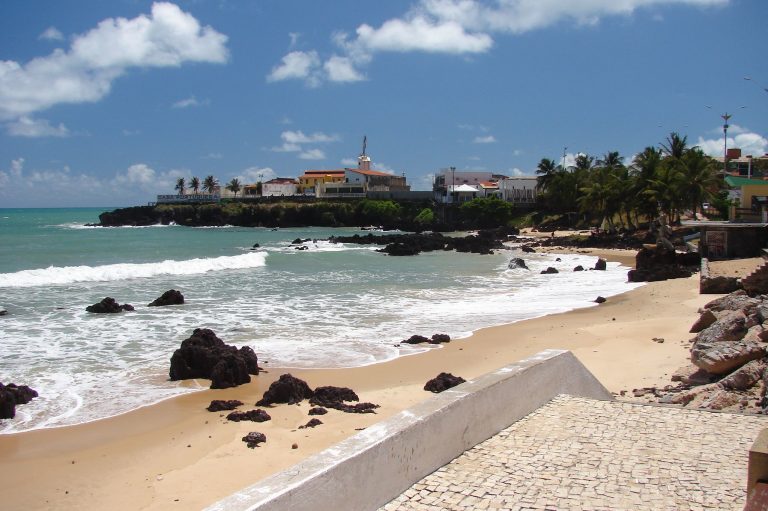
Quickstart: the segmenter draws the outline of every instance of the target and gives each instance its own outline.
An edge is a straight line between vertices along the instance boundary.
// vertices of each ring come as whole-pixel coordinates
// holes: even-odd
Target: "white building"
[[[262,196],[291,196],[297,194],[298,186],[298,182],[292,178],[282,178],[278,177],[262,183]]]
[[[534,205],[536,201],[537,183],[537,178],[534,176],[521,176],[517,177],[510,177],[502,179],[498,182],[500,192],[503,200],[510,202],[517,206],[530,206]]]

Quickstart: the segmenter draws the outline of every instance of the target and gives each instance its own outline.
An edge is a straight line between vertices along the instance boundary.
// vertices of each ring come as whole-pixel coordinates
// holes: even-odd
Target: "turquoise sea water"
[[[563,255],[521,254],[515,249],[488,256],[444,252],[397,258],[375,252],[376,247],[334,244],[319,240],[334,235],[357,233],[357,229],[190,228],[179,226],[156,226],[141,228],[99,228],[84,225],[97,222],[100,209],[0,209],[0,305],[8,309],[8,315],[0,317],[0,381],[31,385],[41,397],[17,409],[16,419],[0,421],[0,433],[79,423],[118,414],[193,389],[187,384],[167,381],[170,355],[195,327],[212,328],[226,343],[251,346],[270,367],[346,367],[366,365],[432,348],[394,345],[413,334],[431,335],[440,331],[461,338],[480,328],[592,305],[596,295],[611,296],[636,286],[626,283],[626,268],[610,263],[607,272],[571,272],[574,265],[593,266],[596,258],[582,255]],[[137,307],[135,312],[112,315],[88,314],[84,307],[108,296]],[[170,288],[180,289],[188,302],[184,306],[149,308],[145,305]],[[510,258],[523,255],[531,271],[506,269]],[[291,240],[310,237],[306,250],[296,250]],[[555,265],[562,273],[540,276],[540,269]]]

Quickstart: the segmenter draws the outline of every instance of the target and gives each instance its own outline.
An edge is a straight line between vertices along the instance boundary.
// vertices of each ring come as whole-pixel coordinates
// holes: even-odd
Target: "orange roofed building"
[[[358,158],[358,168],[348,168],[337,170],[307,170],[299,179],[299,193],[308,194],[314,194],[318,197],[365,197],[368,192],[389,192],[410,191],[410,186],[406,184],[406,176],[400,176],[371,169],[371,159],[365,152],[367,142],[364,138],[363,151]]]

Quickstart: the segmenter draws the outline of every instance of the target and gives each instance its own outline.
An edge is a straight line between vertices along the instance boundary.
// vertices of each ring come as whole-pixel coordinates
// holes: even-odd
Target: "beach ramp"
[[[545,350],[531,357],[492,372],[445,391],[387,419],[292,467],[242,490],[210,506],[209,511],[290,511],[326,509],[360,511],[378,509],[399,496],[422,478],[434,472],[476,445],[491,437],[550,402],[558,395],[568,395],[602,401],[612,400],[612,396],[571,352],[562,350]]]

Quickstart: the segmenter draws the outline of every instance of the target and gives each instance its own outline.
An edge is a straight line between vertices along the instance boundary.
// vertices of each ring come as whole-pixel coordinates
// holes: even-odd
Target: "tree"
[[[459,209],[463,217],[472,227],[487,228],[491,228],[501,226],[506,226],[511,219],[514,213],[514,207],[509,203],[494,197],[488,198],[476,198],[462,204]]]
[[[633,192],[636,199],[636,216],[639,214],[643,215],[649,219],[657,217],[659,212],[658,204],[647,192],[651,188],[653,180],[657,178],[657,174],[662,162],[662,151],[652,146],[648,146],[640,153],[636,155],[631,165],[631,172],[634,176],[634,188]]]
[[[713,197],[717,191],[718,187],[714,160],[708,156],[698,147],[693,147],[685,152],[682,158],[684,179],[683,183],[682,192],[686,206],[691,208],[694,220],[697,220],[696,213],[697,209],[701,208],[702,204],[705,200]]]
[[[190,186],[195,194],[199,194],[200,184],[201,184],[199,178],[195,176],[196,177],[192,177],[190,182]]]
[[[226,185],[226,189],[233,192],[236,199],[237,193],[242,189],[241,184],[238,178],[234,178]]]
[[[661,143],[661,150],[666,156],[677,159],[681,159],[687,151],[687,136],[680,137],[680,134],[676,132],[672,132],[666,139],[666,143]]]
[[[176,183],[175,188],[179,193],[179,195],[184,195],[186,186],[185,179],[186,178],[181,177],[177,179]]]
[[[209,175],[204,179],[203,184],[203,189],[209,193],[213,194],[215,190],[218,185],[217,181],[213,175]]]
[[[553,180],[557,170],[557,166],[554,161],[543,157],[537,166],[536,174],[538,174],[537,182],[537,186],[540,190],[545,191],[552,180]]]

